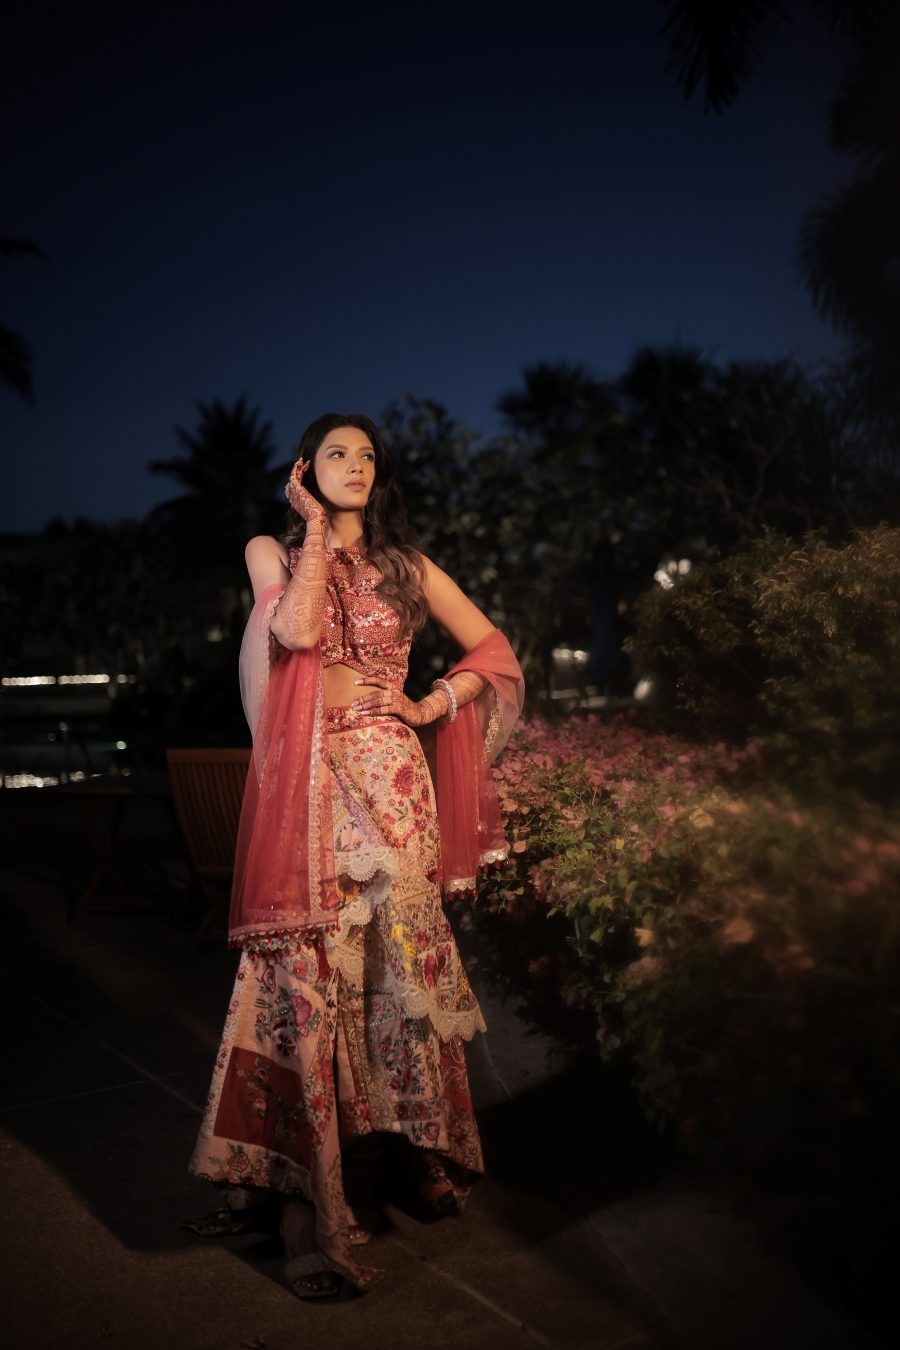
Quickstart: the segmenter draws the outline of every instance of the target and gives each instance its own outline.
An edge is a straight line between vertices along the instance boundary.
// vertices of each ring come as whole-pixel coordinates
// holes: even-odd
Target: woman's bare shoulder
[[[258,599],[261,593],[270,586],[277,585],[284,588],[290,580],[290,569],[286,547],[273,537],[260,535],[250,539],[245,548],[245,560],[253,588],[254,600]]]
[[[250,539],[245,547],[245,558],[249,566],[252,559],[262,561],[269,560],[277,557],[285,567],[289,567],[289,557],[287,547],[274,537],[270,535],[258,535]]]

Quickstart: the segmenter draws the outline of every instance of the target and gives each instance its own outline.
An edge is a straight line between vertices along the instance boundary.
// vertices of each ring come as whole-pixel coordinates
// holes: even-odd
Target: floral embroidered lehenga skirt
[[[342,1144],[374,1132],[402,1133],[413,1146],[438,1151],[469,1179],[484,1170],[462,1044],[485,1026],[441,906],[438,875],[440,845],[432,781],[416,734],[395,717],[363,724],[346,708],[328,710],[328,748],[336,870],[345,899],[337,932],[314,932],[275,954],[242,953],[207,1103],[190,1171],[216,1183],[304,1196],[316,1206],[316,1242],[332,1266],[361,1288],[372,1282],[376,1272],[360,1264],[350,1244],[341,1157]]]

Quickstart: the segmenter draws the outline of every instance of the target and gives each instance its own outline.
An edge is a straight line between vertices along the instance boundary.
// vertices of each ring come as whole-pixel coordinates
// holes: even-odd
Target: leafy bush
[[[496,775],[511,830],[514,867],[483,885],[483,905],[465,918],[482,940],[489,966],[516,983],[538,1013],[555,1002],[592,1027],[602,1057],[627,1063],[648,1115],[674,1126],[688,1152],[808,1191],[838,1189],[862,1206],[890,1191],[900,1117],[900,1091],[895,1070],[900,1047],[900,819],[862,801],[853,810],[802,806],[786,789],[766,787],[755,747],[700,746],[642,731],[632,716],[607,720],[571,718],[558,727],[534,720],[512,739]],[[518,969],[498,956],[508,939],[517,950]]]
[[[856,533],[850,542],[835,548],[813,533],[801,545],[770,535],[736,556],[698,568],[666,591],[655,589],[639,601],[637,631],[628,644],[640,673],[654,680],[659,725],[706,737],[751,738],[764,750],[768,770],[795,784],[816,787],[824,783],[895,801],[900,794],[900,530],[882,526]]]

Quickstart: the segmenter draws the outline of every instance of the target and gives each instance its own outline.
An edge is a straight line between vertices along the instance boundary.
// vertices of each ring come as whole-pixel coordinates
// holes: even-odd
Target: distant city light
[[[643,701],[647,699],[652,692],[653,686],[652,680],[644,678],[640,680],[635,687],[633,691],[633,696],[636,701]]]
[[[32,787],[40,788],[58,785],[60,780],[55,776],[40,776],[28,773],[20,773],[16,774],[3,774],[3,786],[7,789],[12,789]]]
[[[552,656],[555,661],[570,661],[577,665],[582,665],[588,662],[589,654],[586,650],[579,649],[575,649],[565,646],[561,646],[553,649]]]
[[[127,743],[121,740],[115,742],[117,750],[125,750],[127,747]]]
[[[113,677],[105,672],[94,674],[79,674],[12,676],[0,677],[0,685],[7,687],[18,687],[58,685],[62,686],[85,685],[106,685],[113,681]],[[135,683],[137,676],[121,673],[114,676],[116,684]]]
[[[671,588],[674,584],[670,575],[665,569],[659,568],[654,574],[654,580],[665,589]]]

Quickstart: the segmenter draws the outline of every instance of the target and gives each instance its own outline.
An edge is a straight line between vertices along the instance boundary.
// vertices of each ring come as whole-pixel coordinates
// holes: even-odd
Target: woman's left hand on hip
[[[409,698],[401,691],[385,682],[372,679],[356,681],[376,688],[354,700],[349,706],[356,712],[382,716],[386,715],[397,716],[411,726],[417,726],[424,720],[422,712],[417,703]]]

